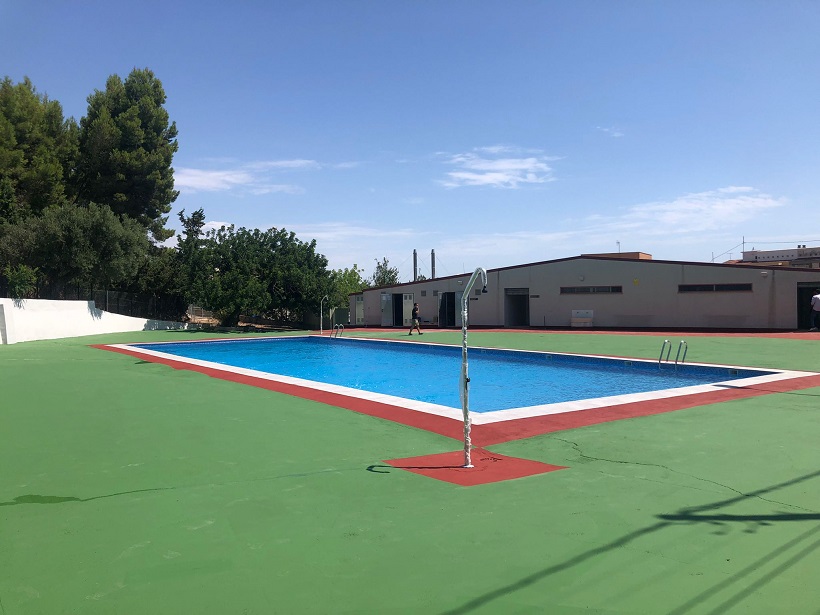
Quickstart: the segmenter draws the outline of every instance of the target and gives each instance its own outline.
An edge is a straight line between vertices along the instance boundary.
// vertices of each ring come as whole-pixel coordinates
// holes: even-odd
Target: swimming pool
[[[179,360],[194,365],[303,386],[453,418],[460,417],[458,381],[461,362],[461,347],[435,344],[364,339],[303,336],[289,337],[125,345],[119,346],[137,354]],[[728,387],[741,387],[794,377],[795,372],[750,369],[741,367],[689,364],[676,366],[658,361],[498,349],[471,348],[469,352],[470,370],[470,406],[475,424],[515,419],[724,389]]]

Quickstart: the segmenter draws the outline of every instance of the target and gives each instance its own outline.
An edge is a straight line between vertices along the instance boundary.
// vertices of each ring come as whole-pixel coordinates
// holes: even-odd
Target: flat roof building
[[[599,328],[790,330],[809,327],[810,299],[815,289],[820,288],[820,269],[782,266],[761,267],[760,263],[752,264],[728,264],[653,260],[649,253],[625,253],[585,255],[487,270],[488,283],[486,295],[476,288],[468,299],[469,323],[476,326],[504,328],[560,328],[574,326],[590,326]],[[422,321],[428,327],[461,327],[462,290],[473,272],[366,290],[350,297],[351,325],[372,327],[410,327],[412,306],[417,301],[420,305]]]

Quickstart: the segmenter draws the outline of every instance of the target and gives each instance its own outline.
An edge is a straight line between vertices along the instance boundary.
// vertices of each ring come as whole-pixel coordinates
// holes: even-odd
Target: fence
[[[87,290],[69,286],[55,287],[50,286],[38,288],[36,299],[94,301],[96,308],[112,313],[147,319],[169,321],[181,321],[185,319],[187,305],[181,297],[173,295],[156,295],[106,290]],[[7,286],[0,283],[0,296],[9,298]]]

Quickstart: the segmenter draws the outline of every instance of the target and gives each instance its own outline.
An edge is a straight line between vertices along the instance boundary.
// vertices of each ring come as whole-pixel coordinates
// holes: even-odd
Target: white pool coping
[[[527,418],[582,411],[597,408],[700,394],[762,385],[778,381],[820,375],[812,372],[702,363],[686,363],[691,366],[773,372],[764,375],[692,386],[531,406],[486,412],[470,412],[471,423],[475,425],[482,425]],[[141,348],[137,345],[111,343],[108,347],[143,355],[248,377],[318,390],[354,398],[444,417],[460,421],[464,420],[462,409],[316,381],[238,367]],[[517,349],[474,347],[475,351],[486,350],[601,359],[653,364],[657,361],[636,358],[538,351],[524,351]],[[419,343],[400,340],[381,340],[369,338],[351,338],[360,341],[395,344],[400,343]],[[263,340],[272,338],[235,338],[230,340],[202,340],[202,342]],[[458,346],[440,344],[429,344],[434,347],[462,348]],[[306,336],[289,336],[281,339],[293,339]],[[176,344],[181,342],[156,342]]]

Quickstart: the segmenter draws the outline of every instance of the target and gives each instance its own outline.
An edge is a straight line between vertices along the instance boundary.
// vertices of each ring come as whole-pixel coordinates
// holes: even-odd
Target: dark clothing
[[[412,324],[409,333],[411,336],[414,329],[418,330],[419,335],[423,335],[420,329],[420,319],[419,314],[420,310],[417,304],[415,304],[412,311]]]

